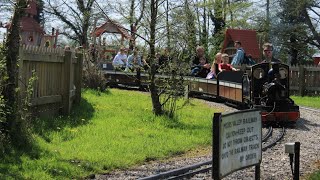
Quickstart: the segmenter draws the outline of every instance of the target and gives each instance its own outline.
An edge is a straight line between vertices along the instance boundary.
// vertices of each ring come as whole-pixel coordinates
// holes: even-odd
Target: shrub
[[[105,91],[106,89],[106,79],[100,69],[100,68],[90,62],[89,61],[89,65],[85,66],[83,72],[83,86],[86,88],[94,89],[100,91]]]

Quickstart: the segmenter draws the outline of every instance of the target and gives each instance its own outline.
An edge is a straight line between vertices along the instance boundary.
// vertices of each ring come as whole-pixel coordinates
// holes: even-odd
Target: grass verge
[[[177,117],[173,119],[169,119],[164,116],[155,117],[150,109],[151,105],[151,101],[149,95],[145,93],[112,89],[107,93],[99,93],[95,91],[87,90],[82,93],[83,98],[80,105],[73,110],[71,115],[67,117],[60,117],[52,119],[38,119],[33,122],[34,126],[33,133],[37,146],[32,153],[13,153],[0,162],[0,179],[65,179],[82,178],[94,173],[108,172],[116,168],[124,169],[136,164],[151,160],[160,159],[182,153],[195,148],[209,146],[211,143],[211,127],[214,110],[206,105],[197,100],[191,100],[189,104],[177,113]],[[184,104],[181,100],[180,105]]]
[[[308,180],[319,180],[320,178],[320,170],[314,173],[308,177]]]
[[[318,170],[311,174],[306,177],[305,179],[312,180],[319,180],[320,178],[320,160],[318,160],[315,164],[315,165]]]
[[[320,110],[320,96],[318,97],[314,97],[304,96],[305,97],[298,96],[292,96],[290,97],[294,100],[297,105],[309,107],[315,108],[319,108]]]

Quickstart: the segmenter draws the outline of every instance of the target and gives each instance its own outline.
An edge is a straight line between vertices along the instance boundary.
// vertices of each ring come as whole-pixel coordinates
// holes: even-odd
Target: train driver
[[[265,43],[263,46],[263,53],[265,57],[265,61],[264,59],[261,63],[272,62],[281,62],[281,61],[275,58],[274,59],[273,52],[273,45],[270,43]]]

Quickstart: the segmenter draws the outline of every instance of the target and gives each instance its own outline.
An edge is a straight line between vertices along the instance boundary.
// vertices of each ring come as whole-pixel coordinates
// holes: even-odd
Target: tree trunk
[[[316,46],[317,46],[318,49],[320,49],[320,35],[317,31],[311,20],[306,8],[305,6],[302,11],[302,13],[305,19],[305,22],[309,28],[314,38],[312,38],[313,40],[317,42],[318,43],[312,43]]]
[[[221,1],[218,1],[214,2],[214,12],[213,14],[210,10],[209,13],[210,18],[214,25],[214,32],[213,36],[215,36],[217,34],[221,33],[225,26],[225,22],[223,16],[223,5]]]
[[[17,124],[17,116],[18,112],[17,105],[17,94],[16,90],[18,87],[18,60],[20,41],[19,33],[20,27],[20,20],[23,14],[23,7],[26,7],[26,0],[18,0],[15,8],[14,13],[8,35],[5,44],[6,50],[5,54],[6,64],[6,69],[8,78],[5,83],[6,83],[3,93],[4,98],[5,102],[5,107],[7,112],[6,115],[6,120],[4,129],[6,130],[11,138],[18,135],[15,133],[17,128],[19,128]]]
[[[267,0],[266,3],[266,31],[265,42],[269,42],[270,40],[270,0]]]
[[[169,15],[169,0],[166,0],[166,29],[167,33],[166,31],[167,39],[167,48],[170,49],[171,43],[170,30]]]
[[[298,51],[295,46],[296,45],[296,41],[297,41],[294,34],[290,36],[290,48],[291,64],[292,66],[297,65],[299,60],[298,59]]]
[[[196,6],[196,13],[197,19],[198,31],[199,31],[198,35],[198,39],[201,40],[201,36],[202,32],[200,18],[200,12],[198,11],[200,11],[198,6]],[[188,0],[185,0],[185,6],[188,6],[189,11],[190,9]],[[196,1],[197,3],[198,5],[198,0]]]
[[[134,46],[134,37],[135,35],[134,28],[135,30],[134,25],[134,21],[133,23],[134,19],[133,21],[134,17],[134,12],[135,0],[131,0],[130,10],[129,17],[130,15],[129,20],[130,28],[131,38],[129,42],[129,49],[132,50],[133,50]]]
[[[202,16],[203,20],[201,38],[201,42],[205,49],[205,52],[209,51],[208,50],[207,35],[207,28],[206,24],[207,26],[206,21],[207,21],[206,17],[207,19],[206,8],[204,5],[203,10],[203,16],[202,14],[203,18]],[[204,4],[205,3],[207,2],[204,0]]]
[[[153,108],[155,115],[160,115],[163,113],[162,108],[160,101],[160,99],[156,85],[155,77],[156,71],[155,43],[156,27],[157,19],[158,1],[156,0],[151,0],[150,7],[151,12],[150,31],[150,41],[149,45],[150,49],[150,62],[151,66],[150,85],[150,91],[152,100]]]
[[[188,53],[190,54],[194,54],[197,45],[196,30],[196,26],[195,22],[196,22],[193,12],[190,10],[188,1],[186,0],[185,1],[184,7],[186,16],[187,17],[186,22],[186,30],[188,35],[187,40]]]
[[[134,24],[131,24],[130,26],[131,38],[129,42],[129,49],[132,50],[133,50],[135,46],[135,42],[136,36],[135,37],[136,32],[136,28]]]

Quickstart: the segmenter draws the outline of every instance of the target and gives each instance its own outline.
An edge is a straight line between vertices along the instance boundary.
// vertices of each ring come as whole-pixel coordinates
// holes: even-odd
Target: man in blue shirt
[[[241,42],[239,41],[235,41],[234,44],[234,46],[237,50],[235,55],[232,60],[231,65],[241,65],[241,64],[244,59],[244,53],[245,53],[242,47],[241,46]]]
[[[136,47],[133,51],[131,55],[128,56],[126,64],[126,68],[125,71],[129,71],[128,70],[134,71],[135,67],[140,67],[138,66],[142,67],[143,65],[141,60],[141,56],[138,53],[139,49]]]

